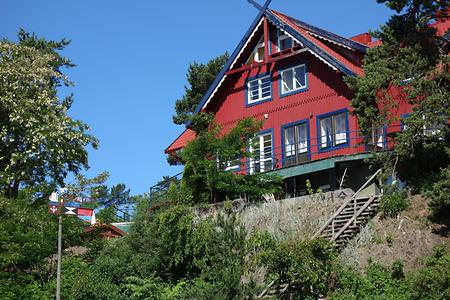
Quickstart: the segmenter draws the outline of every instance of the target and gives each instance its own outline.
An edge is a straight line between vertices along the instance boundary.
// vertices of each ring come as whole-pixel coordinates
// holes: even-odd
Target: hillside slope
[[[450,248],[449,224],[442,220],[433,222],[429,220],[430,213],[427,199],[417,195],[410,198],[411,203],[410,207],[396,218],[385,218],[379,212],[371,222],[365,227],[361,231],[354,239],[349,242],[341,254],[341,258],[343,262],[354,266],[360,270],[364,270],[370,261],[376,262],[386,265],[390,265],[395,261],[400,260],[403,262],[405,271],[409,271],[421,267],[423,258],[431,254],[432,250],[435,246],[444,244]]]

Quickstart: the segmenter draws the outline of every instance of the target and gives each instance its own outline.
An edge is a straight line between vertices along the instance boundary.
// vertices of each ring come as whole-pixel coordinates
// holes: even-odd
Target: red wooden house
[[[339,185],[338,180],[346,173],[345,185],[351,187],[359,186],[369,172],[363,161],[373,149],[384,150],[389,146],[388,137],[392,133],[400,130],[400,121],[387,128],[374,128],[368,144],[362,144],[363,138],[359,132],[356,116],[351,115],[350,101],[353,97],[343,80],[344,76],[363,76],[362,61],[367,48],[377,45],[367,33],[350,38],[346,38],[295,19],[263,6],[259,14],[204,97],[195,112],[205,111],[214,112],[216,122],[227,131],[245,116],[264,120],[263,128],[254,141],[254,159],[229,164],[227,169],[242,173],[275,172],[286,179],[287,192],[291,195],[301,194],[305,189],[305,180],[309,179],[315,187],[334,189]],[[189,141],[196,137],[188,127],[164,152],[174,155]],[[401,106],[393,113],[400,116],[412,110],[407,104]],[[442,30],[443,34],[449,27],[448,21]]]

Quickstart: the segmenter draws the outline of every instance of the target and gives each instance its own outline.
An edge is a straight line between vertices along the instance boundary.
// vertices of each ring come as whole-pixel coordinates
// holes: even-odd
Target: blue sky
[[[90,169],[84,174],[93,176],[105,170],[111,173],[109,184],[123,182],[132,189],[132,195],[145,192],[164,175],[173,175],[181,171],[181,167],[171,167],[167,164],[163,151],[184,128],[171,122],[175,100],[182,96],[186,82],[186,71],[190,61],[204,62],[226,51],[231,53],[257,14],[256,9],[244,0],[193,0],[189,1],[115,0],[81,0],[73,1],[39,0],[0,0],[0,37],[15,40],[18,29],[23,28],[48,39],[68,38],[73,42],[61,53],[74,61],[78,66],[66,72],[77,85],[69,90],[75,94],[75,101],[70,113],[74,118],[83,120],[92,127],[92,134],[100,139],[100,150],[90,150]],[[310,1],[288,0],[273,0],[270,7],[296,18],[346,37],[376,29],[389,18],[391,11],[372,0]]]

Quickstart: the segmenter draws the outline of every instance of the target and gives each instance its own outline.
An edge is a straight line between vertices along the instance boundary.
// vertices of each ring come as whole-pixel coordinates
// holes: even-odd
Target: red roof
[[[88,233],[91,232],[95,229],[100,229],[100,234],[103,238],[108,239],[118,237],[122,237],[128,234],[115,226],[111,224],[96,224],[89,227],[85,228],[84,232]]]
[[[295,22],[291,21],[291,18],[277,11],[271,10],[274,14],[278,16],[284,22],[296,30],[304,37],[340,62],[342,64],[359,76],[362,76],[364,73],[362,69],[358,66],[354,64],[332,49],[327,46],[321,41],[317,38],[311,35],[304,29],[297,25]]]
[[[443,15],[447,15],[447,18],[438,20],[438,21],[431,25],[431,27],[436,28],[438,37],[439,36],[441,36],[445,35],[450,28],[450,9],[447,9],[447,11],[442,13]]]
[[[172,144],[165,149],[165,153],[170,153],[178,150],[184,147],[186,144],[194,139],[196,135],[194,131],[190,129],[186,129],[180,136],[178,136]]]

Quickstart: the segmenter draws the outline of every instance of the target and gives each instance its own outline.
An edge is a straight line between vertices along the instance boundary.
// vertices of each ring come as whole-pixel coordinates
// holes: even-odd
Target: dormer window
[[[278,52],[291,48],[295,46],[295,43],[290,36],[280,29],[278,29],[277,32],[277,48]]]
[[[247,61],[246,64],[249,65],[256,62],[262,62],[264,59],[265,51],[265,47],[263,39],[261,39],[258,43],[254,50]]]

